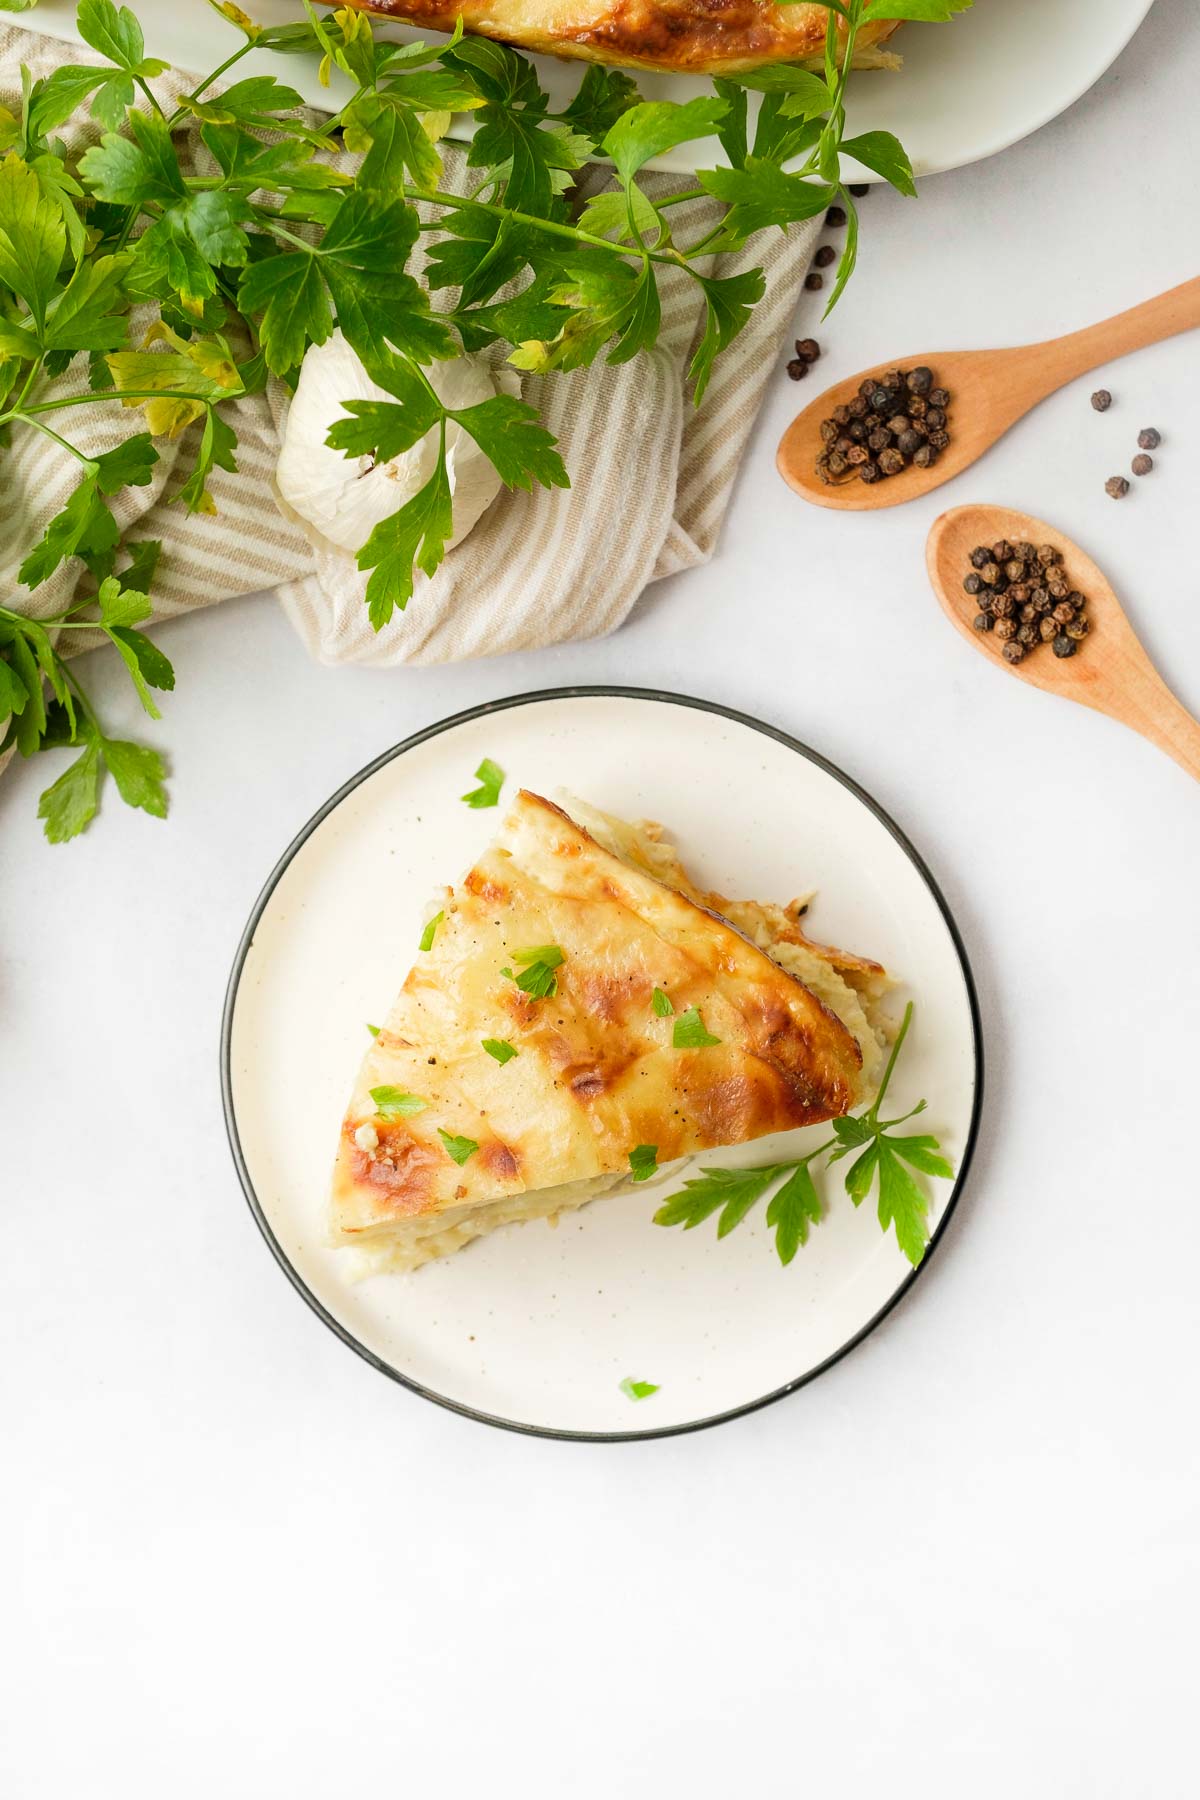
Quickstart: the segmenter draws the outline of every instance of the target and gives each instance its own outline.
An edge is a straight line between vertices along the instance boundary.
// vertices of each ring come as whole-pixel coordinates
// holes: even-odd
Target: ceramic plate
[[[899,135],[919,176],[959,167],[1011,145],[1059,114],[1091,86],[1118,55],[1148,11],[1152,0],[977,0],[973,9],[946,26],[903,26],[893,44],[905,60],[900,73],[860,73],[850,84],[847,133],[884,128]],[[136,0],[148,50],[182,69],[206,72],[238,44],[238,34],[197,1]],[[315,61],[266,53],[246,58],[237,73],[276,72],[319,108],[342,104],[352,91],[339,74],[327,90],[317,84]],[[638,83],[645,99],[685,100],[712,88],[700,78],[639,72]],[[75,42],[75,0],[44,0],[26,22],[36,29]],[[574,92],[584,65],[534,56],[541,82],[558,105]],[[725,162],[718,143],[710,139],[669,152],[655,166],[682,172]],[[298,0],[257,0],[245,9],[264,25],[291,22],[303,15]],[[878,177],[847,161],[846,176],[874,182]],[[438,34],[391,27],[397,36],[435,38]]]
[[[651,1215],[680,1179],[669,1175],[547,1223],[511,1226],[411,1275],[352,1280],[345,1253],[324,1246],[326,1187],[346,1100],[366,1041],[366,1021],[381,1019],[412,962],[428,897],[464,872],[494,832],[501,815],[460,804],[483,756],[507,770],[506,798],[519,786],[572,792],[622,816],[661,818],[700,880],[726,892],[784,901],[815,887],[811,934],[873,954],[904,978],[895,1009],[913,997],[916,1017],[890,1095],[897,1113],[927,1096],[930,1122],[959,1171],[956,1183],[934,1182],[934,1244],[943,1230],[970,1160],[982,1093],[978,1023],[971,977],[959,937],[930,875],[896,826],[845,775],[781,732],[706,702],[633,690],[581,688],[502,700],[436,725],[388,751],[331,798],[283,855],[255,908],[236,958],[224,1015],[222,1080],[230,1139],[244,1189],[269,1245],[294,1284],[333,1331],[377,1368],[427,1397],[484,1421],[546,1435],[621,1438],[683,1431],[729,1418],[800,1386],[861,1340],[915,1278],[868,1204],[857,1210],[829,1178],[829,1211],[790,1266],[780,1266],[760,1208],[720,1243],[712,1221],[688,1232],[654,1226]],[[760,1164],[822,1141],[822,1127],[704,1156],[707,1163]],[[624,1378],[657,1383],[658,1393],[635,1403],[619,1387]]]

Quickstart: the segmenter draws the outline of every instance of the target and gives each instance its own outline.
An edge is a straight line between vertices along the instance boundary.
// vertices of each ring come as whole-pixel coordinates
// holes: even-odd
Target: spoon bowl
[[[823,507],[853,511],[875,510],[900,504],[940,487],[970,465],[1042,399],[1085,372],[1149,344],[1200,325],[1200,281],[1200,276],[1110,319],[1071,334],[1024,347],[990,350],[929,352],[863,370],[826,390],[799,414],[782,437],[776,463],[785,481],[806,500]],[[823,446],[819,426],[840,405],[848,404],[864,381],[896,367],[910,368],[924,364],[932,368],[935,384],[949,391],[948,426],[951,441],[929,468],[923,470],[911,465],[899,474],[867,484],[855,477],[826,485],[817,474],[816,459]]]
[[[1055,693],[1113,717],[1161,748],[1191,775],[1200,781],[1200,724],[1175,697],[1155,669],[1106,577],[1092,559],[1057,528],[1021,512],[985,504],[951,509],[936,520],[927,538],[926,557],[929,578],[941,605],[960,634],[996,668],[1046,692]],[[993,632],[973,628],[979,604],[963,587],[973,548],[1002,540],[1052,544],[1060,551],[1072,586],[1086,596],[1090,629],[1073,656],[1059,659],[1046,644],[1038,646],[1019,663],[1006,662]]]

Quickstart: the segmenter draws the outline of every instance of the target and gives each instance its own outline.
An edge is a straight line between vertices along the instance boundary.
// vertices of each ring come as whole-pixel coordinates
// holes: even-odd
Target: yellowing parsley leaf
[[[369,1022],[366,1022],[366,1028],[373,1038],[377,1038],[382,1028]]]
[[[483,1049],[502,1066],[519,1054],[512,1044],[505,1040],[500,1040],[492,1038],[486,1038],[481,1041]]]
[[[419,942],[419,951],[426,952],[431,950],[435,939],[438,927],[444,920],[445,915],[444,910],[440,910],[429,919],[423,929]]]

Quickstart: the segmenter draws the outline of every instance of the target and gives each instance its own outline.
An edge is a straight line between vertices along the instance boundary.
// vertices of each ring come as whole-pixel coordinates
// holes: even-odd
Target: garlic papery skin
[[[324,540],[354,554],[363,547],[375,526],[404,506],[428,481],[436,468],[439,432],[435,427],[404,453],[387,462],[375,463],[370,457],[350,458],[324,442],[332,425],[345,415],[345,401],[374,400],[396,404],[394,396],[375,383],[339,330],[325,344],[307,349],[287,412],[275,474],[276,491],[286,513],[295,518],[311,541]],[[500,476],[470,435],[451,419],[446,426],[447,470],[452,495],[453,527],[447,549],[467,535],[501,488]],[[441,401],[449,409],[462,410],[512,389],[505,370],[498,379],[483,358],[465,354],[451,361],[430,363],[423,372]]]

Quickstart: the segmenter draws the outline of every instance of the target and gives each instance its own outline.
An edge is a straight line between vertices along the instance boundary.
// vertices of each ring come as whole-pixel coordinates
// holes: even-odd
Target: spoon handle
[[[1164,293],[1101,322],[1030,348],[1044,353],[1044,367],[1053,380],[1052,391],[1101,364],[1200,325],[1200,277],[1195,277]]]
[[[1146,680],[1132,684],[1124,705],[1118,716],[1127,724],[1161,749],[1195,779],[1200,780],[1200,724],[1173,694],[1156,672],[1152,671]]]

